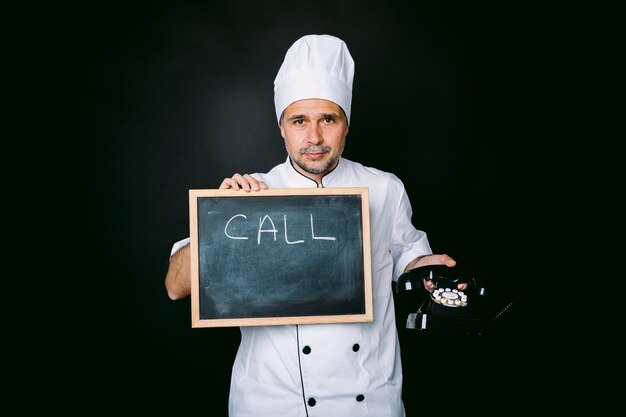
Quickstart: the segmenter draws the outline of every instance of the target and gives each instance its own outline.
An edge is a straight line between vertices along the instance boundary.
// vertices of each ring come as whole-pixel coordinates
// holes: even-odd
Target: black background
[[[78,363],[86,392],[103,394],[114,402],[132,400],[140,407],[203,405],[211,416],[226,415],[230,370],[240,336],[237,328],[190,329],[190,300],[169,301],[163,284],[172,243],[189,235],[188,189],[216,187],[231,174],[267,171],[286,157],[276,123],[273,104],[273,80],[288,47],[303,34],[328,33],[345,39],[356,63],[351,123],[344,157],[397,174],[402,180],[412,201],[415,226],[427,232],[434,252],[449,254],[507,299],[527,291],[533,233],[534,144],[541,141],[542,100],[539,93],[546,49],[542,36],[549,13],[540,7],[515,4],[462,2],[330,1],[320,3],[232,1],[224,2],[98,2],[63,8],[57,21],[59,55],[65,60],[53,89],[72,99],[64,114],[74,119],[67,133],[74,156],[61,170],[71,187],[73,223],[78,231],[71,257],[80,267],[68,273],[76,303],[71,324],[82,356]],[[505,328],[484,337],[431,337],[406,331],[401,315],[397,315],[403,352],[407,413],[413,417],[421,407],[436,405],[437,393],[456,394],[466,403],[510,395],[508,388],[523,370],[524,355],[513,351],[529,339],[530,325],[522,316],[508,322]],[[399,308],[411,310],[413,300],[399,300]],[[114,385],[101,382],[113,376]]]

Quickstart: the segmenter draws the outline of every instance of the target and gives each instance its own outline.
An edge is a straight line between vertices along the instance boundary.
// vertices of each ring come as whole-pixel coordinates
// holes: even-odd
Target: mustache
[[[330,152],[331,148],[327,146],[323,146],[315,145],[316,146],[311,146],[304,148],[299,149],[299,154],[311,153]]]

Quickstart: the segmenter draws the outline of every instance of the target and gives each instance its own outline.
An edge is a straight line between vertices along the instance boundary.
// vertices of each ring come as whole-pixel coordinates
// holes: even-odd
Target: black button
[[[309,398],[307,402],[308,402],[308,405],[312,407],[315,406],[316,402],[317,401],[313,398]]]
[[[311,348],[309,346],[305,346],[302,351],[303,351],[303,353],[308,355],[311,351]]]
[[[358,344],[354,344],[352,348],[353,351],[356,352],[360,349],[360,345],[357,343]]]
[[[364,399],[365,398],[364,395],[360,394],[358,395],[357,395],[356,399],[358,402],[362,402]]]

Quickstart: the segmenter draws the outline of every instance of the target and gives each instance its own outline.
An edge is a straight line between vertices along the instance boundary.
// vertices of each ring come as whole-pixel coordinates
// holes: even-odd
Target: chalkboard
[[[364,187],[343,188],[278,188],[252,192],[210,189],[189,191],[192,289],[192,327],[216,327],[353,322],[371,322],[373,318],[372,308],[368,189]]]

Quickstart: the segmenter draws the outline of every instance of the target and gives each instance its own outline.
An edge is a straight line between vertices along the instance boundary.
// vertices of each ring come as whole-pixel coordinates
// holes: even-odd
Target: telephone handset
[[[400,276],[396,285],[396,293],[404,291],[419,289],[425,289],[424,284],[424,280],[429,280],[433,282],[435,289],[430,297],[437,303],[449,307],[462,307],[467,306],[468,302],[467,292],[475,292],[479,295],[485,295],[485,288],[478,288],[475,278],[465,275],[460,269],[447,267],[446,265],[429,265],[412,269]],[[468,284],[468,291],[459,290],[458,285],[462,283]]]

